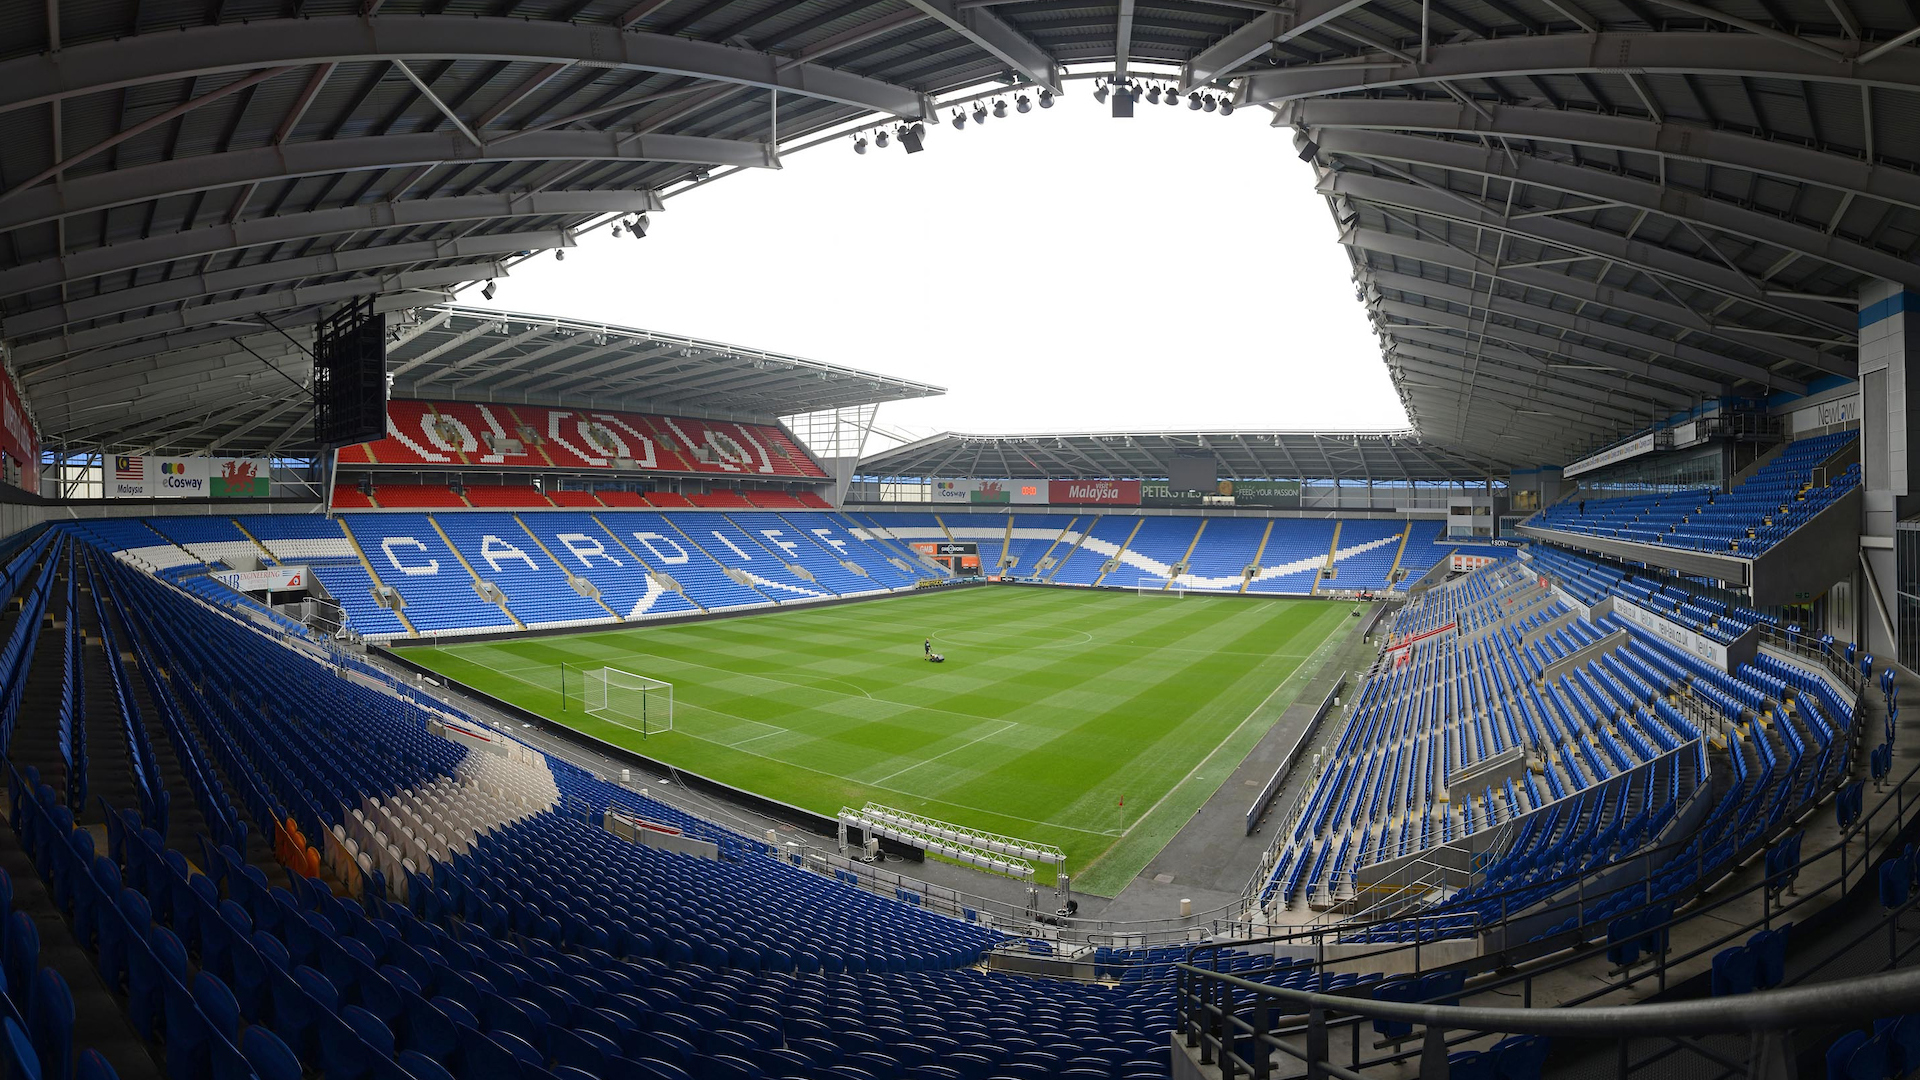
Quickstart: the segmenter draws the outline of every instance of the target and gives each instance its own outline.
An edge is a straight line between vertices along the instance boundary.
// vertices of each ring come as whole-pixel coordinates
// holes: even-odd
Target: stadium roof
[[[1919,289],[1920,14],[1911,3],[1809,0],[1019,0],[48,0],[0,4],[0,327],[48,437],[140,441],[142,425],[267,421],[279,375],[240,346],[275,339],[347,297],[376,291],[393,311],[438,303],[455,284],[500,276],[520,254],[570,245],[578,230],[651,209],[707,176],[776,165],[779,156],[855,124],[924,115],[934,100],[999,79],[1061,88],[1067,63],[1080,75],[1140,75],[1151,65],[1180,65],[1179,85],[1270,108],[1318,171],[1402,396],[1423,438],[1501,461],[1560,462],[1653,418],[1722,393],[1801,392],[1821,377],[1854,375],[1854,294],[1875,276]],[[126,391],[97,379],[138,376],[140,411],[122,414]]]
[[[452,305],[408,309],[389,319],[388,369],[393,397],[561,404],[675,412],[708,417],[759,419],[942,394],[944,388],[765,351],[609,324]],[[208,375],[190,383],[184,406],[176,398],[148,398],[141,374],[94,376],[90,392],[122,400],[111,417],[89,424],[87,409],[58,401],[39,405],[41,423],[55,431],[96,432],[102,449],[139,452],[206,448],[233,452],[279,450],[307,431],[309,399],[295,385],[310,373],[310,329],[290,328],[290,334],[247,339],[246,361],[269,366],[245,375]]]
[[[414,323],[395,332],[387,354],[394,396],[603,406],[763,418],[940,395],[942,387],[760,350],[644,330],[576,320],[449,305],[415,310]]]
[[[872,455],[861,461],[860,473],[880,477],[1086,478],[1165,478],[1169,462],[1177,456],[1210,453],[1224,479],[1287,479],[1408,482],[1412,481],[1483,480],[1505,469],[1426,442],[1411,431],[1172,431],[998,435],[944,433]]]

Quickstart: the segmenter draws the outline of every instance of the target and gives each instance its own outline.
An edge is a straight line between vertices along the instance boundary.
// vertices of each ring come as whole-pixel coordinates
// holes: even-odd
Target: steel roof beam
[[[499,332],[502,326],[500,321],[482,320],[467,330],[425,349],[416,356],[396,362],[391,350],[387,355],[389,378],[397,380],[415,368],[432,360],[445,353],[490,334]]]
[[[152,359],[165,353],[171,363],[240,351],[239,339],[245,339],[256,349],[262,344],[277,348],[274,343],[287,343],[289,335],[303,346],[312,340],[312,327],[283,324],[284,335],[260,323],[238,320],[164,334],[155,338],[86,351],[59,355],[30,364],[20,363],[17,349],[15,355],[21,381],[37,395],[39,386],[46,382],[123,365],[159,361]],[[448,300],[443,292],[403,291],[374,296],[374,309],[381,313],[440,305]]]
[[[1446,354],[1459,363],[1471,364],[1475,359],[1532,377],[1535,386],[1551,386],[1580,393],[1590,393],[1604,400],[1631,399],[1620,403],[1636,415],[1689,408],[1699,400],[1653,388],[1612,371],[1586,370],[1587,365],[1555,365],[1523,351],[1509,349],[1484,340],[1477,341],[1434,328],[1401,324],[1383,324],[1380,331],[1397,346],[1423,349],[1439,355],[1441,349],[1458,351]]]
[[[1805,226],[1784,217],[1749,210],[1732,203],[1610,171],[1559,162],[1486,145],[1377,130],[1333,130],[1320,133],[1316,139],[1321,153],[1425,166],[1598,200],[1699,226],[1901,284],[1906,289],[1920,289],[1920,268],[1906,259]],[[1851,307],[1851,296],[1835,299]]]
[[[1551,34],[1466,41],[1430,46],[1426,63],[1408,63],[1381,53],[1359,62],[1348,60],[1264,70],[1247,75],[1239,85],[1238,104],[1268,104],[1296,98],[1346,94],[1446,81],[1526,78],[1562,75],[1661,75],[1738,78],[1742,77],[1872,86],[1910,92],[1920,88],[1920,50],[1899,50],[1868,67],[1818,58],[1791,46],[1754,35],[1673,31],[1648,33]],[[1844,48],[1857,51],[1859,44],[1849,42]]]
[[[1193,56],[1183,67],[1179,83],[1183,94],[1212,82],[1271,50],[1274,46],[1314,30],[1334,19],[1365,6],[1368,0],[1298,0],[1292,12],[1272,12],[1259,15]]]
[[[1486,103],[1479,112],[1455,102],[1343,98],[1292,100],[1283,105],[1275,121],[1320,130],[1355,128],[1455,134],[1487,138],[1543,141],[1749,171],[1920,210],[1920,182],[1912,172],[1859,159],[1853,156],[1671,119],[1657,122],[1623,115]]]
[[[1322,181],[1322,194],[1341,194],[1360,201],[1392,206],[1471,227],[1527,239],[1571,252],[1597,257],[1781,314],[1838,334],[1853,334],[1858,316],[1846,315],[1836,305],[1818,301],[1768,295],[1744,275],[1722,265],[1589,226],[1553,217],[1509,218],[1498,209],[1463,193],[1446,191],[1348,170],[1331,174]],[[1753,379],[1752,366],[1728,362],[1723,370]],[[1851,374],[1852,362],[1834,359],[1827,368],[1838,374]]]
[[[1658,356],[1670,357],[1696,367],[1715,368],[1726,359],[1714,353],[1653,335],[1495,294],[1490,299],[1483,288],[1469,289],[1413,276],[1381,271],[1369,271],[1366,276],[1380,286],[1449,302],[1475,311],[1496,314],[1579,335],[1595,342],[1611,342]],[[1712,393],[1704,380],[1688,380],[1695,384],[1691,388],[1703,394]]]
[[[679,36],[626,31],[614,26],[529,19],[395,14],[386,16],[265,19],[197,26],[170,33],[137,34],[0,63],[0,113],[123,87],[278,66],[431,60],[584,64],[607,69],[655,72],[775,90],[905,118],[921,118],[926,100],[916,91],[832,68],[714,42],[703,42]]]
[[[1057,94],[1061,92],[1058,64],[1050,54],[987,8],[962,8],[953,0],[906,0],[909,4],[964,38],[1012,71]]]
[[[409,291],[506,276],[506,267],[495,261],[408,272],[379,278],[362,278],[339,283],[286,289],[223,302],[187,307],[171,312],[80,331],[24,345],[13,350],[16,364],[25,364],[222,321],[327,304],[380,292]]]
[[[413,385],[417,388],[454,372],[468,365],[480,362],[498,353],[536,339],[556,329],[553,323],[539,323],[487,346],[469,355],[455,357],[445,366],[413,381]],[[410,362],[410,366],[423,363],[431,357],[424,356],[418,360]]]
[[[1595,393],[1587,397],[1556,391],[1534,374],[1499,362],[1497,358],[1459,355],[1415,344],[1398,344],[1388,355],[1389,363],[1417,364],[1426,375],[1455,380],[1462,397],[1496,389],[1481,382],[1496,384],[1508,396],[1519,397],[1569,416],[1584,415],[1603,419],[1608,423],[1635,422],[1647,416],[1650,410],[1616,403],[1606,393]]]
[[[334,209],[250,219],[116,243],[0,270],[0,298],[108,274],[270,244],[295,243],[360,232],[471,221],[490,222],[542,217],[583,217],[602,214],[656,212],[663,208],[657,192],[643,191],[568,191],[508,193],[397,201],[380,200]]]
[[[1661,299],[1540,268],[1501,266],[1460,247],[1372,229],[1350,228],[1343,233],[1340,242],[1357,249],[1399,259],[1411,259],[1439,267],[1448,267],[1479,276],[1496,276],[1502,281],[1568,298],[1583,304],[1643,317],[1738,344],[1758,352],[1824,369],[1837,359],[1802,343],[1711,320],[1700,312]]]
[[[1625,371],[1638,367],[1639,361],[1594,347],[1572,342],[1550,335],[1487,322],[1486,320],[1394,301],[1380,300],[1373,306],[1383,314],[1501,340],[1517,346],[1562,356],[1581,363],[1598,365]],[[1777,377],[1772,380],[1772,388],[1803,394],[1806,386],[1796,381]],[[1647,377],[1657,382],[1661,376],[1656,374]]]
[[[87,212],[238,185],[339,173],[503,161],[671,162],[758,168],[778,165],[770,144],[679,135],[650,135],[632,138],[596,131],[550,131],[509,139],[504,134],[475,145],[457,133],[450,131],[315,141],[174,159],[67,179],[62,187],[43,185],[0,203],[0,233]]]
[[[568,248],[574,246],[572,235],[563,229],[519,233],[474,235],[443,241],[428,241],[355,249],[339,253],[268,261],[223,271],[172,278],[151,285],[106,292],[90,298],[25,311],[4,321],[9,341],[70,325],[151,307],[310,278],[381,270],[426,262],[511,254],[528,249]]]

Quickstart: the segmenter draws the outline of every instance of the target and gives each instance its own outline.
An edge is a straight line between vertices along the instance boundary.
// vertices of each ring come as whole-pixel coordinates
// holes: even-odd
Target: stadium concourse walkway
[[[1123,922],[1178,917],[1181,899],[1191,899],[1195,915],[1240,903],[1251,876],[1260,869],[1270,838],[1265,831],[1271,817],[1287,810],[1299,781],[1292,780],[1276,794],[1255,833],[1245,834],[1245,811],[1310,722],[1315,709],[1343,674],[1353,688],[1377,651],[1361,635],[1365,615],[1353,620],[1337,650],[1309,675],[1309,682],[1243,761],[1167,845],[1096,917]],[[1325,723],[1316,739],[1316,744],[1336,732],[1337,724]],[[1082,914],[1090,914],[1083,901]]]

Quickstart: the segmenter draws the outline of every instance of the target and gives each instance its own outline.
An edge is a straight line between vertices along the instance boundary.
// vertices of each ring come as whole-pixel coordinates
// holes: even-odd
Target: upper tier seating
[[[1723,495],[1710,486],[1610,498],[1582,494],[1570,497],[1536,514],[1528,523],[1541,528],[1750,558],[1764,552],[1860,483],[1857,462],[1832,476],[1817,475],[1816,469],[1854,443],[1855,432],[1839,432],[1791,442],[1746,480]]]
[[[827,509],[832,509],[832,504],[824,497],[813,491],[804,491],[798,497],[801,505],[808,508]]]
[[[619,507],[638,508],[650,505],[645,496],[640,493],[621,490],[601,490],[595,494],[600,503],[610,508]]]
[[[374,507],[373,501],[355,485],[343,484],[335,484],[329,505],[335,510],[350,509],[370,509]]]
[[[380,483],[373,487],[373,499],[381,508],[460,508],[471,505],[451,488],[440,485],[392,484]]]
[[[791,509],[804,509],[808,505],[795,496],[784,492],[765,492],[748,490],[745,494],[751,504],[762,509],[780,510]]]
[[[731,509],[751,509],[752,505],[739,489],[716,489],[708,492],[690,494],[685,497],[693,506],[710,508]],[[658,505],[664,505],[657,500],[650,497]]]
[[[825,472],[777,425],[711,421],[600,410],[575,410],[526,405],[427,402],[396,399],[389,402],[387,436],[375,442],[342,449],[338,460],[345,465],[376,464],[458,469],[462,466],[580,469],[611,469],[623,460],[642,470],[824,480]],[[510,453],[502,439],[518,441],[519,449]]]
[[[598,508],[604,505],[591,491],[585,491],[562,489],[551,489],[544,493],[553,506]]]
[[[642,497],[647,505],[664,508],[690,507],[695,505],[689,497],[678,493],[663,491],[646,492]]]
[[[555,505],[538,489],[530,485],[485,485],[476,484],[465,486],[464,491],[467,502],[476,507],[524,508],[543,508]]]

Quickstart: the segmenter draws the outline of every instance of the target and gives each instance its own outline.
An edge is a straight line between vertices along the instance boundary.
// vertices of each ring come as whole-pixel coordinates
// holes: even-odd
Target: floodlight
[[[1165,103],[1171,107],[1179,105],[1180,97],[1176,87],[1168,86],[1165,92]]]
[[[1223,96],[1220,100],[1219,105],[1219,110],[1222,116],[1226,116],[1231,115],[1235,107],[1232,101],[1228,98]]]
[[[1005,119],[1007,115],[1007,106],[1005,100],[995,100],[993,107],[993,114],[996,119]]]
[[[1052,107],[1054,99],[1054,95],[1050,90],[1042,89],[1040,92],[1039,102],[1041,108],[1048,109]]]
[[[636,239],[645,238],[650,222],[646,214],[642,213],[627,223],[628,232]]]
[[[622,225],[617,224],[612,227],[611,234],[613,237],[617,238],[623,235]]]
[[[1217,107],[1217,103],[1215,97],[1211,95],[1207,95],[1202,99],[1204,110],[1209,113],[1216,111]]]
[[[1094,97],[1097,102],[1104,104],[1108,100],[1109,92],[1108,86],[1103,82],[1095,92]]]
[[[1201,96],[1196,92],[1189,95],[1188,102],[1190,111],[1200,111],[1203,107]]]
[[[868,144],[866,139],[857,137],[854,142],[854,148],[857,154],[864,155],[867,151]]]
[[[564,261],[565,251],[556,249],[555,253],[557,261]]]
[[[889,144],[889,134],[884,128],[876,132],[874,142],[877,148],[885,149]]]
[[[1156,105],[1160,103],[1161,94],[1160,87],[1156,85],[1149,89],[1147,96],[1148,103]]]
[[[959,110],[955,110],[951,120],[951,125],[957,130],[963,130],[966,122],[964,113]]]
[[[1031,99],[1025,95],[1020,95],[1016,100],[1016,108],[1019,113],[1024,114],[1031,112]]]
[[[484,298],[490,301],[494,298],[496,291],[496,286],[494,281],[488,280],[481,291]]]
[[[972,115],[976,124],[983,124],[987,118],[988,114],[985,105],[977,103]]]
[[[922,136],[925,130],[917,124],[912,127],[902,127],[897,134],[900,143],[908,154],[918,153],[923,149]]]

